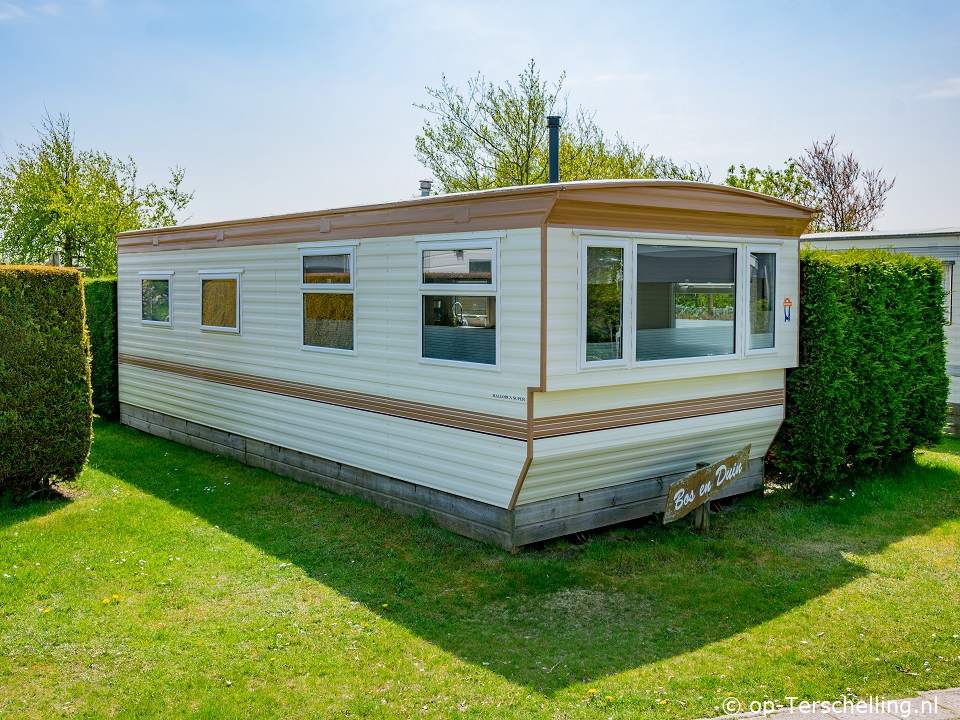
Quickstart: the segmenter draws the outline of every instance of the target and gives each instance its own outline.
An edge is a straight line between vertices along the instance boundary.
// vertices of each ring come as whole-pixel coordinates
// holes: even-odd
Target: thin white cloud
[[[926,100],[942,100],[960,97],[960,76],[944,79],[937,86],[930,90],[919,95],[917,99]]]
[[[7,21],[23,17],[27,14],[23,8],[16,4],[9,2],[0,1],[0,22]]]

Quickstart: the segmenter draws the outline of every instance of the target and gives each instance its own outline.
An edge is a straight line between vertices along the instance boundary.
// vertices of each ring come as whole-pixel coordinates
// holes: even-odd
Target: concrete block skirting
[[[512,550],[524,545],[664,512],[667,487],[686,473],[650,478],[518,506],[513,511],[256,440],[121,402],[121,423],[144,432],[242,462],[300,482],[367,499],[381,506],[406,515],[428,514],[439,525],[462,535]],[[763,486],[763,459],[752,459],[747,472],[717,495],[718,499],[752,491]]]

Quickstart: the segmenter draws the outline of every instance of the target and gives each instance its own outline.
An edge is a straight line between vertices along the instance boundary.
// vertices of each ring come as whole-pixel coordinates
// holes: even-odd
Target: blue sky
[[[443,74],[457,86],[478,72],[496,83],[515,78],[532,57],[551,82],[566,70],[570,105],[594,110],[597,124],[659,154],[708,166],[719,183],[730,164],[778,165],[814,141],[836,134],[840,148],[897,180],[878,230],[922,229],[960,225],[960,1],[779,2],[499,2],[240,0],[221,2],[142,0],[0,0],[0,147],[9,154],[33,138],[45,111],[69,114],[80,145],[136,159],[142,180],[164,181],[175,163],[187,169],[186,185],[197,193],[189,212],[191,223],[411,198],[426,172],[414,159],[414,140],[426,115],[413,104],[427,101],[425,86],[439,86]]]

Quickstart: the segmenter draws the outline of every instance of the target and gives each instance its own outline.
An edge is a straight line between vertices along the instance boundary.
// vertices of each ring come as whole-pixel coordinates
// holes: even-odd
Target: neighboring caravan
[[[291,477],[364,497],[404,513],[427,513],[446,528],[508,548],[663,511],[670,481],[751,445],[750,470],[720,496],[755,490],[762,483],[762,459],[784,416],[784,370],[797,364],[798,239],[811,214],[802,206],[734,188],[672,181],[594,181],[529,186],[432,197],[372,206],[124,233],[119,236],[119,345],[121,420],[132,426]]]
[[[895,233],[867,232],[803,234],[801,240],[818,248],[829,250],[844,250],[854,248],[872,249],[877,248],[936,258],[942,261],[944,270],[946,355],[947,359],[947,374],[950,378],[950,390],[948,400],[947,432],[952,435],[960,435],[960,330],[960,314],[953,294],[954,266],[960,258],[960,227],[949,229]]]

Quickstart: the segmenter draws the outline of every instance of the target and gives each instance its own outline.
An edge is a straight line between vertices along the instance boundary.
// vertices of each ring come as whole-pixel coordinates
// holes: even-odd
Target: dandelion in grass
[[[115,600],[119,600],[119,595],[115,594],[111,597]]]
[[[592,695],[590,696],[596,695],[597,691],[598,693],[597,689],[593,688],[591,688],[588,690],[588,694]]]
[[[102,604],[106,605],[110,604],[110,598],[105,598],[102,600]]]

